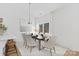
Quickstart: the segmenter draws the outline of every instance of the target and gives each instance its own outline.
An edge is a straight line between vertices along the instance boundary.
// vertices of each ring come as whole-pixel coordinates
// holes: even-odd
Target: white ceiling
[[[4,16],[3,17],[7,15],[11,16],[9,15],[15,16],[19,16],[25,18],[23,19],[28,19],[29,15],[29,11],[28,13],[29,9],[29,4],[27,3],[0,3],[0,16]],[[30,8],[30,16],[31,20],[35,18],[43,15],[51,11],[57,10],[56,9],[61,7],[65,5],[66,4],[56,3],[31,3]]]
[[[37,16],[37,17],[45,14],[51,11],[57,10],[56,9],[61,7],[62,5],[63,7],[63,4],[55,3],[34,3],[36,4],[31,4],[31,15],[33,16]]]
[[[53,11],[59,8],[64,6],[66,4],[60,3],[31,3],[30,6],[30,13],[31,19],[44,15],[47,13],[50,13],[48,12]],[[29,13],[28,12],[29,8],[28,10],[29,6],[29,4],[26,4],[25,8],[27,12],[26,11],[27,16],[28,16]],[[27,18],[28,18],[28,17],[27,17]]]

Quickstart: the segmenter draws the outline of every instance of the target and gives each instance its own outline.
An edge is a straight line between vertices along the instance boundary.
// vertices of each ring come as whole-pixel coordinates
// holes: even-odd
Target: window
[[[49,23],[45,23],[44,26],[44,33],[49,33]]]
[[[39,32],[43,32],[43,24],[40,24],[39,27]]]

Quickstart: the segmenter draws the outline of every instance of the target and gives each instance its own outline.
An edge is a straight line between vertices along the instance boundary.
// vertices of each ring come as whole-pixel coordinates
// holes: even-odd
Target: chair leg
[[[47,47],[42,46],[42,50],[43,49]]]
[[[25,42],[25,49],[27,45],[27,42]]]
[[[30,54],[32,51],[32,47],[30,47]]]
[[[32,46],[27,46],[27,49],[31,50],[30,51],[31,54],[32,50]]]
[[[24,42],[23,45],[26,49],[26,42]]]
[[[27,44],[27,49],[29,49],[29,46]]]
[[[25,42],[23,42],[23,46],[25,46]]]
[[[56,53],[55,47],[53,47],[54,53]]]
[[[50,53],[52,57],[52,49],[50,49]]]

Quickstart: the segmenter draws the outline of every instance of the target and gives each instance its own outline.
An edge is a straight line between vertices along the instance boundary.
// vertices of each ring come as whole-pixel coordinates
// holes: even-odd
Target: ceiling
[[[52,11],[56,11],[55,10],[60,8],[66,5],[67,4],[61,3],[31,3],[30,6],[30,16],[31,22],[33,19],[33,22],[35,18],[42,16]],[[26,4],[25,9],[26,13],[26,17],[24,17],[25,19],[29,19],[29,15],[28,17],[29,13],[29,4]]]
[[[30,6],[30,15],[31,19],[44,15],[47,13],[50,13],[48,12],[53,11],[59,8],[64,6],[66,4],[60,3],[31,3]],[[25,6],[27,17],[29,15],[28,11],[29,11],[28,7],[29,9],[29,4],[25,4],[27,5]],[[27,18],[28,20],[28,17]]]
[[[35,3],[31,4],[31,14],[32,16],[36,16],[37,17],[45,14],[51,11],[57,10],[56,9],[61,7],[62,5],[63,7],[63,4],[55,3],[36,3],[34,4]]]
[[[29,4],[27,3],[0,3],[0,16],[4,16],[3,17],[7,15],[12,16],[10,15],[14,16],[18,16],[20,18],[24,18],[26,20],[27,19],[28,21],[29,13]],[[60,3],[31,3],[30,6],[30,17],[32,21],[34,18],[35,18],[43,15],[50,12],[51,11],[53,11],[65,5],[66,4]]]

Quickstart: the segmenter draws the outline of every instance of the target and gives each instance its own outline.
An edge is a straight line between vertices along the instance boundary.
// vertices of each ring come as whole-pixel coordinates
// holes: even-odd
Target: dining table
[[[39,43],[39,50],[41,50],[41,41],[44,41],[44,38],[40,35],[38,35],[37,39]]]

